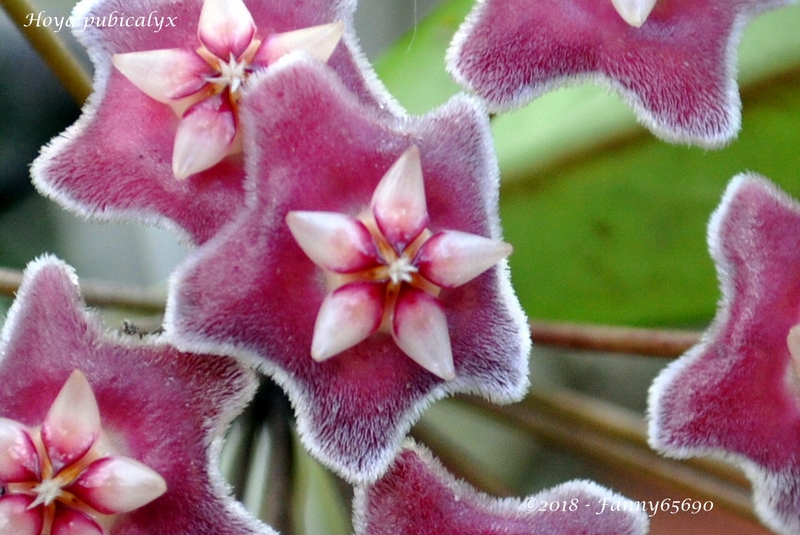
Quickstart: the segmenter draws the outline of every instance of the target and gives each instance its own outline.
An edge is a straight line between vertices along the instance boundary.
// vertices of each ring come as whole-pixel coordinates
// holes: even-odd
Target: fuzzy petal
[[[373,266],[377,263],[377,255],[370,233],[360,221],[351,217],[331,212],[292,211],[287,214],[286,221],[293,236],[304,253],[316,264],[334,272],[347,273]]]
[[[32,169],[35,184],[42,193],[82,216],[106,220],[132,220],[161,226],[178,232],[196,244],[204,243],[237,213],[245,201],[243,158],[239,155],[228,156],[211,169],[176,181],[172,167],[172,154],[180,118],[168,105],[155,101],[132,83],[112,65],[112,55],[170,49],[196,50],[200,45],[197,34],[203,0],[170,1],[164,0],[145,0],[125,3],[124,16],[150,21],[150,28],[131,28],[121,25],[96,25],[93,21],[120,15],[120,3],[115,0],[83,0],[73,15],[77,38],[86,46],[94,64],[94,95],[88,101],[79,122],[44,148]],[[293,3],[292,9],[286,9],[286,0],[264,0],[247,4],[258,31],[256,38],[265,39],[270,35],[342,21],[345,26],[344,37],[326,62],[363,104],[386,116],[403,115],[403,111],[384,88],[359,49],[352,28],[355,0],[311,0]]]
[[[393,324],[393,335],[400,348],[422,367],[445,380],[452,380],[455,376],[452,351],[445,312],[438,300],[425,292],[414,288],[409,288],[401,293],[396,303]]]
[[[157,337],[125,337],[108,331],[97,315],[88,312],[78,292],[73,270],[49,256],[29,264],[16,300],[3,327],[0,363],[0,416],[34,427],[44,421],[54,400],[73,370],[81,370],[92,387],[101,416],[101,423],[108,440],[128,457],[144,464],[165,479],[168,490],[163,496],[132,512],[118,515],[109,535],[183,535],[187,533],[213,533],[217,535],[274,535],[274,531],[252,518],[233,500],[218,468],[221,440],[230,423],[254,394],[257,383],[252,374],[232,359],[180,352]]]
[[[315,320],[329,289],[318,268],[298,246],[284,219],[292,210],[368,214],[373,191],[384,174],[410,146],[417,145],[422,162],[431,230],[454,229],[499,239],[498,178],[485,112],[473,99],[461,95],[427,117],[392,122],[360,103],[326,66],[308,57],[289,55],[255,78],[241,102],[246,151],[252,158],[253,202],[224,232],[184,263],[172,279],[165,328],[177,346],[236,355],[272,376],[286,390],[296,410],[300,437],[312,454],[351,482],[372,480],[385,470],[413,421],[431,401],[456,392],[469,391],[503,403],[520,398],[527,388],[527,356],[530,345],[527,323],[510,286],[504,263],[468,284],[442,293],[440,299],[448,318],[456,378],[445,382],[410,360],[387,333],[379,332],[321,364],[310,357]]]
[[[315,321],[311,350],[312,357],[318,361],[326,360],[363,341],[377,330],[381,323],[383,312],[383,285],[372,283],[352,283],[341,287],[325,298]]]
[[[101,430],[99,409],[91,387],[83,373],[77,370],[71,374],[48,411],[42,426],[42,439],[49,457],[56,472],[60,471],[63,467],[76,461],[85,455],[98,438]]]
[[[198,38],[217,57],[227,61],[232,56],[237,59],[245,50],[253,39],[256,28],[252,15],[242,0],[204,0],[198,24]]]
[[[443,231],[431,237],[420,250],[417,256],[417,264],[422,275],[439,286],[450,288],[460,286],[476,277],[510,255],[512,251],[512,246],[502,241],[487,238],[477,235],[456,231]]]
[[[194,51],[190,49],[179,48],[115,54],[112,58],[113,65],[138,88],[152,98],[160,102],[170,104],[200,90],[206,83],[205,78],[212,73],[209,65]]]
[[[194,105],[187,110],[181,121],[176,133],[173,154],[173,172],[176,178],[183,180],[192,175],[209,169],[218,163],[230,153],[236,131],[236,119],[232,108],[227,99],[216,96]]]
[[[11,482],[32,481],[39,478],[39,456],[28,432],[19,423],[0,417],[0,482]]]
[[[387,474],[373,485],[356,488],[354,503],[354,523],[356,535],[388,535],[405,534],[426,535],[526,535],[535,534],[558,535],[643,535],[647,533],[648,521],[646,513],[637,508],[636,504],[589,481],[572,481],[523,499],[496,499],[481,493],[449,474],[427,450],[407,442]],[[564,504],[564,510],[552,511],[539,511],[539,504]],[[609,510],[612,504],[625,510]]]
[[[33,497],[22,495],[9,495],[0,497],[0,533],[18,535],[40,535],[42,528],[42,513],[41,508],[28,509],[29,505],[33,502]]]
[[[633,27],[621,17],[610,0],[481,0],[456,34],[447,55],[448,69],[457,81],[478,93],[497,111],[514,109],[555,88],[589,80],[613,89],[631,106],[643,124],[663,140],[714,148],[723,146],[737,135],[741,122],[741,104],[735,79],[736,50],[742,29],[750,19],[767,9],[789,4],[793,0],[690,0],[658,2],[641,28]],[[616,0],[616,4],[633,5],[632,18],[638,20],[639,5],[646,7],[651,1]]]
[[[800,265],[800,205],[762,177],[746,173],[733,179],[709,226],[709,243],[720,281],[722,298],[716,318],[700,343],[664,370],[655,381],[649,394],[650,441],[654,448],[671,456],[683,458],[701,455],[712,455],[737,463],[752,481],[756,512],[766,525],[782,535],[800,533],[800,381],[791,355],[789,335],[800,321],[800,279],[796,268]]]
[[[412,146],[401,155],[392,165],[379,182],[372,197],[371,208],[379,228],[383,234],[396,251],[401,251],[417,237],[428,224],[428,217],[424,183],[419,151],[416,146]]]

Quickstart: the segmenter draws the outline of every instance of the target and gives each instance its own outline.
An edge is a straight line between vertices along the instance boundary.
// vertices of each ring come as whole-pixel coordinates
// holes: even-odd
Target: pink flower
[[[68,526],[81,526],[82,533],[103,535],[113,524],[116,515],[138,509],[164,494],[167,489],[164,479],[144,464],[119,454],[102,430],[97,402],[84,374],[77,369],[71,375],[49,409],[40,427],[29,428],[13,420],[0,417],[0,478],[4,491],[0,501],[0,517],[5,528],[13,525],[15,535],[38,535],[42,533],[70,534]]]
[[[253,190],[247,210],[190,258],[173,277],[165,324],[167,331],[178,346],[240,356],[274,377],[285,388],[296,409],[301,438],[312,453],[350,481],[374,480],[388,465],[410,425],[431,401],[455,392],[473,392],[503,403],[520,398],[526,389],[529,334],[525,318],[512,291],[503,259],[510,248],[501,242],[497,212],[498,178],[484,111],[471,99],[460,97],[422,119],[389,119],[360,103],[324,65],[301,58],[285,58],[254,82],[242,105]],[[475,259],[484,251],[489,259]]]
[[[756,512],[768,527],[782,534],[800,533],[800,367],[800,278],[797,273],[800,261],[800,204],[757,175],[738,175],[731,183],[709,225],[709,242],[720,280],[722,298],[717,316],[701,342],[662,372],[653,385],[650,396],[650,440],[653,447],[668,455],[683,458],[700,455],[717,456],[741,466],[753,483]]]
[[[412,146],[403,153],[378,183],[366,213],[356,217],[333,212],[291,211],[285,216],[290,231],[300,247],[322,271],[332,289],[321,305],[315,324],[310,354],[316,361],[323,361],[356,345],[380,330],[388,331],[402,351],[428,371],[448,381],[455,377],[450,339],[445,311],[438,298],[443,288],[455,288],[470,281],[511,254],[511,246],[504,242],[464,232],[447,230],[434,233],[427,228],[428,221],[423,178],[418,147]]]
[[[264,68],[291,50],[303,50],[323,61],[329,58],[340,39],[343,29],[342,21],[270,35],[263,40],[256,38],[255,22],[242,0],[205,0],[199,17],[198,30],[199,48],[176,48],[114,54],[112,58],[113,65],[135,85],[153,99],[170,105],[182,117],[175,136],[172,161],[175,178],[182,179],[210,168],[234,151],[239,122],[236,110],[242,89],[251,73],[259,68]]]
[[[343,26],[350,26],[355,3],[351,1],[312,0],[288,9],[282,0],[266,0],[245,4],[240,0],[192,0],[178,3],[161,0],[141,0],[123,5],[109,0],[84,0],[74,11],[76,35],[85,44],[95,65],[95,91],[78,122],[44,149],[32,168],[35,183],[42,192],[82,215],[107,219],[130,219],[163,225],[186,234],[197,244],[206,241],[243,206],[244,193],[238,100],[249,75],[291,50],[303,50],[329,62],[345,84],[363,102],[388,114],[398,108],[376,79],[348,30],[337,45]]]
[[[559,535],[644,535],[648,528],[648,516],[638,505],[590,481],[572,481],[523,499],[496,499],[479,492],[451,476],[424,448],[408,443],[397,457],[388,472],[374,484],[356,489],[354,504],[354,523],[356,535],[389,535],[404,534],[427,535],[523,535],[536,534]]]
[[[712,148],[722,146],[734,138],[741,126],[740,101],[735,80],[736,49],[742,29],[750,19],[765,10],[788,4],[788,0],[481,0],[457,33],[448,52],[448,69],[458,81],[486,99],[494,110],[502,111],[523,106],[535,98],[557,87],[589,80],[616,90],[633,109],[642,123],[661,139]]]
[[[200,531],[225,535],[268,535],[275,532],[251,518],[230,496],[217,467],[223,432],[255,391],[255,378],[233,361],[179,352],[155,338],[151,341],[106,333],[98,318],[84,309],[73,272],[59,261],[48,257],[32,262],[3,329],[0,370],[0,531],[20,535],[69,535],[75,533],[90,535],[191,535]]]

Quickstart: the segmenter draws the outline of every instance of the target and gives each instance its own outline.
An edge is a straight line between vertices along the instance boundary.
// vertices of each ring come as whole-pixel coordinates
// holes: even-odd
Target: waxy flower
[[[77,370],[72,373],[50,408],[41,426],[31,429],[13,420],[0,418],[0,486],[3,491],[0,500],[0,525],[6,529],[12,526],[14,535],[65,534],[80,533],[101,535],[107,533],[117,514],[129,512],[144,506],[166,492],[166,482],[157,473],[138,461],[119,455],[102,434],[99,409],[91,387],[82,372]]]
[[[165,0],[139,0],[122,5],[112,0],[82,0],[73,13],[76,37],[86,46],[95,66],[95,92],[90,98],[79,121],[46,147],[31,170],[38,189],[80,215],[113,220],[129,219],[162,225],[188,236],[195,243],[205,242],[243,206],[245,193],[238,100],[250,75],[291,50],[310,51],[330,64],[341,80],[364,104],[389,115],[401,113],[361,55],[351,30],[355,0],[311,0],[288,7],[284,0],[220,0],[173,2]],[[118,21],[142,20],[144,25],[131,27]],[[337,45],[343,24],[345,31]]]
[[[742,29],[750,19],[767,9],[789,4],[790,0],[481,0],[454,37],[448,55],[448,68],[456,80],[486,99],[494,110],[503,111],[523,106],[535,98],[557,87],[590,80],[616,91],[633,109],[642,123],[662,139],[713,148],[721,146],[733,139],[740,128],[741,104],[735,79],[736,48]]]
[[[437,298],[443,288],[454,288],[470,281],[511,254],[511,246],[504,242],[468,233],[447,230],[434,233],[427,229],[428,218],[419,150],[413,145],[397,160],[380,181],[372,197],[369,211],[359,217],[330,212],[288,212],[286,219],[293,236],[303,250],[322,270],[334,290],[323,300],[315,325],[310,354],[318,361],[323,361],[359,343],[382,328],[389,332],[403,352],[427,370],[447,380],[454,378],[453,360],[445,311]]]
[[[647,514],[635,503],[590,481],[572,481],[523,499],[496,499],[481,493],[451,475],[424,449],[413,444],[406,444],[387,473],[374,484],[356,488],[354,503],[354,524],[356,535],[391,535],[404,534],[427,535],[526,535],[535,534],[558,535],[644,535],[648,528]]]
[[[731,183],[710,223],[709,242],[721,284],[722,298],[717,316],[701,342],[662,372],[652,386],[650,397],[650,439],[652,446],[668,455],[681,458],[702,455],[717,456],[740,465],[753,483],[756,512],[765,524],[779,533],[797,535],[800,531],[800,329],[800,245],[800,204],[758,175],[737,176]]]
[[[154,337],[127,336],[105,332],[98,318],[84,309],[72,271],[60,261],[47,257],[31,263],[3,330],[0,364],[0,532],[18,535],[189,535],[206,532],[224,535],[271,535],[275,531],[251,518],[232,498],[217,468],[222,436],[231,421],[253,394],[257,383],[251,374],[232,360],[180,352]]]
[[[391,119],[360,103],[324,64],[300,57],[285,58],[251,81],[251,89],[241,102],[253,189],[247,210],[186,261],[173,277],[165,322],[167,332],[179,347],[239,356],[275,378],[287,392],[295,407],[301,439],[315,456],[350,481],[373,480],[385,470],[413,421],[431,401],[455,392],[472,392],[502,403],[521,398],[527,386],[527,356],[530,345],[527,323],[511,288],[505,262],[478,274],[507,254],[508,246],[499,241],[498,179],[485,112],[474,100],[461,96],[423,119]],[[488,267],[475,259],[475,250],[488,253]]]
[[[303,50],[323,61],[329,58],[340,39],[344,23],[337,22],[270,35],[263,40],[256,38],[256,26],[243,0],[205,0],[199,17],[198,30],[199,48],[178,48],[116,54],[112,58],[115,67],[138,88],[156,100],[169,105],[182,117],[176,133],[172,159],[173,172],[180,180],[210,168],[234,151],[235,140],[238,131],[237,102],[248,77],[254,70],[265,67],[286,53],[295,50]]]

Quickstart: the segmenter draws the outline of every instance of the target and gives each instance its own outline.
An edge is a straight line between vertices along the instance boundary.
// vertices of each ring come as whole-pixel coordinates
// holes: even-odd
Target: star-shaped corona
[[[446,316],[437,298],[443,288],[452,288],[468,282],[508,256],[513,248],[502,241],[464,232],[446,230],[434,232],[429,229],[423,175],[418,147],[412,146],[388,170],[376,188],[368,210],[356,217],[330,212],[293,211],[287,214],[286,220],[296,241],[313,262],[322,268],[331,291],[322,304],[315,323],[311,354],[315,360],[323,361],[357,344],[379,330],[390,333],[403,352],[427,370],[446,380],[454,379],[455,373]]]
[[[32,429],[11,419],[0,418],[0,527],[3,533],[18,535],[42,535],[57,534],[106,535],[117,514],[135,510],[161,496],[166,490],[166,482],[158,473],[136,460],[120,455],[102,430],[99,409],[90,385],[82,372],[76,370],[70,376],[51,406],[41,426]]]
[[[294,50],[302,50],[323,61],[329,58],[341,38],[344,28],[342,21],[270,35],[262,40],[256,37],[257,28],[250,12],[242,0],[206,0],[202,8],[198,25],[199,49],[177,48],[115,54],[112,59],[116,68],[135,85],[150,97],[171,106],[181,118],[175,137],[172,164],[175,178],[183,179],[214,166],[229,154],[238,150],[237,136],[238,128],[237,103],[247,79],[254,70],[267,66],[283,55]]]

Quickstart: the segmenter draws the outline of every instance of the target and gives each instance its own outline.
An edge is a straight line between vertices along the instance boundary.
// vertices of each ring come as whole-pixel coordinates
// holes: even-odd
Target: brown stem
[[[555,417],[567,424],[589,428],[608,438],[628,442],[639,447],[648,449],[647,426],[643,417],[638,413],[618,406],[601,399],[566,389],[549,387],[545,390],[537,389],[530,392],[524,403],[538,411]],[[694,458],[682,462],[701,471],[719,478],[744,489],[750,489],[750,484],[740,471],[727,464],[707,458]]]
[[[715,507],[722,507],[750,521],[759,522],[752,509],[749,493],[741,487],[718,479],[680,462],[664,458],[647,449],[633,443],[608,437],[588,427],[579,427],[538,410],[526,403],[509,406],[498,406],[478,398],[470,398],[469,403],[530,433],[546,444],[592,460],[616,470],[624,470],[635,474],[640,478],[647,478],[660,483],[666,483],[688,492],[698,499],[712,501]]]
[[[92,92],[92,78],[87,74],[83,67],[63,42],[50,28],[36,23],[36,16],[39,11],[27,0],[0,0],[0,4],[15,24],[54,73],[77,103],[81,106]]]
[[[491,495],[505,497],[517,494],[511,488],[493,475],[467,452],[453,441],[444,436],[438,429],[423,419],[415,425],[411,432],[413,438],[427,447],[455,477],[463,479],[475,487]]]
[[[81,288],[82,294],[87,303],[94,306],[130,309],[156,314],[163,312],[166,297],[163,292],[140,288],[95,281],[81,281]],[[15,270],[0,268],[0,295],[5,295],[9,297],[14,297],[22,281],[22,273]]]
[[[533,343],[583,350],[602,351],[660,357],[678,357],[700,340],[700,332],[652,329],[549,322],[533,321],[531,325]]]

